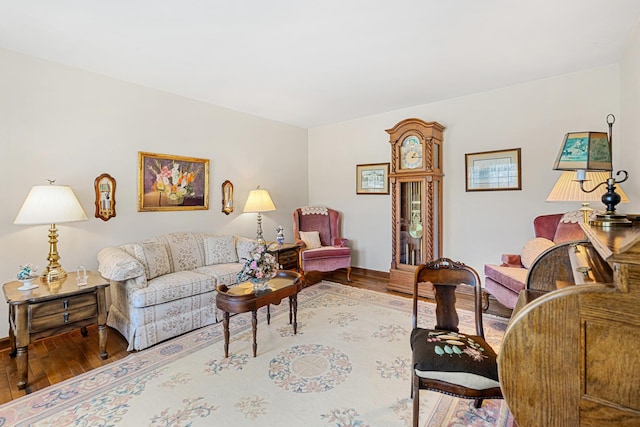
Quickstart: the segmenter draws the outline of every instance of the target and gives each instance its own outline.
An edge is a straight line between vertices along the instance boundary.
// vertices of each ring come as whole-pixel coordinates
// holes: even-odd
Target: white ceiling
[[[307,128],[423,104],[619,62],[640,13],[640,0],[194,0],[0,0],[0,47],[297,126]]]

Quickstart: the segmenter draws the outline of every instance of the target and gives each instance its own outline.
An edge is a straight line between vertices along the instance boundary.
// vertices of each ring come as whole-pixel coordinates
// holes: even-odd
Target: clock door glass
[[[415,169],[421,167],[423,164],[423,151],[422,144],[417,136],[411,135],[404,139],[400,147],[400,164],[402,169]]]
[[[399,260],[401,264],[414,265],[419,265],[423,263],[422,242],[423,233],[422,214],[423,207],[421,198],[422,190],[422,182],[417,181],[411,182],[402,182],[400,185],[401,207],[400,230],[401,239]]]

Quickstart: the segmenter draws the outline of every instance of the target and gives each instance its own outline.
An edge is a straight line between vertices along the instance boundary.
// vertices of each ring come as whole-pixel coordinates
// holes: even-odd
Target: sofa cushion
[[[315,249],[321,247],[320,237],[318,231],[299,231],[300,239],[305,243],[306,249]]]
[[[177,232],[163,235],[158,237],[157,241],[165,243],[168,249],[171,265],[171,271],[175,272],[192,270],[196,268],[204,265],[204,252],[203,235],[199,233],[185,232]]]
[[[150,280],[170,272],[170,266],[168,254],[166,247],[164,244],[157,242],[145,242],[145,243],[134,244],[134,254],[144,267],[147,280]]]
[[[233,263],[238,261],[235,245],[235,238],[231,235],[224,235],[220,236],[204,236],[205,265],[210,265],[228,263]]]
[[[554,242],[548,239],[540,237],[537,237],[525,243],[521,252],[521,261],[523,266],[528,269],[536,258],[542,253],[554,245]]]
[[[496,282],[518,294],[525,286],[528,270],[523,268],[515,267],[504,267],[492,264],[485,264],[484,272],[486,276],[492,279]]]
[[[236,249],[238,260],[243,263],[246,260],[251,258],[253,252],[254,252],[258,245],[257,241],[250,239],[242,237],[236,237]]]
[[[302,252],[302,259],[305,260],[317,259],[350,256],[350,249],[351,248],[347,247],[324,246],[316,249],[306,250]]]
[[[199,273],[205,274],[214,278],[215,284],[216,286],[221,285],[226,285],[228,286],[236,284],[238,280],[237,278],[238,274],[242,269],[243,265],[239,263],[225,263],[223,264],[218,264],[200,267],[194,270]]]
[[[133,292],[130,297],[130,302],[133,307],[140,308],[164,303],[215,290],[214,278],[194,271],[184,271],[166,274],[148,281],[148,286],[143,289],[139,289]]]

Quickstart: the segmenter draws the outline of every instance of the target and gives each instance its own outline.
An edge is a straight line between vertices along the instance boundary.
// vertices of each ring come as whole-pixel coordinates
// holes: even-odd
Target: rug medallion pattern
[[[252,357],[251,313],[232,316],[230,324],[231,337],[229,358],[224,358],[221,324],[212,325],[150,348],[69,380],[0,406],[0,426],[118,426],[303,426],[366,427],[409,426],[411,420],[409,335],[411,322],[411,300],[323,281],[303,290],[298,297],[298,334],[294,335],[288,320],[288,303],[271,307],[271,325],[265,324],[266,310],[259,311],[257,358]],[[509,426],[511,422],[506,404],[500,400],[487,400],[480,409],[473,408],[473,401],[461,400],[438,393],[423,391],[421,395],[421,426]],[[488,315],[484,318],[487,342],[497,350],[507,324],[506,320]],[[461,332],[473,333],[474,316],[472,312],[460,312]],[[424,318],[435,319],[434,306],[424,302],[420,307]]]

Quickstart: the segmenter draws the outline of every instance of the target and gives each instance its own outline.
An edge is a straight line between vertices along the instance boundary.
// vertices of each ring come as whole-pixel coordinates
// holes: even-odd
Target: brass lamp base
[[[62,280],[67,277],[67,272],[60,266],[52,268],[48,267],[47,268],[40,277],[41,282],[48,283]]]
[[[613,227],[628,227],[632,226],[633,222],[629,220],[623,215],[610,214],[606,213],[604,214],[598,214],[594,220],[590,221],[590,225],[598,227],[606,228]]]

